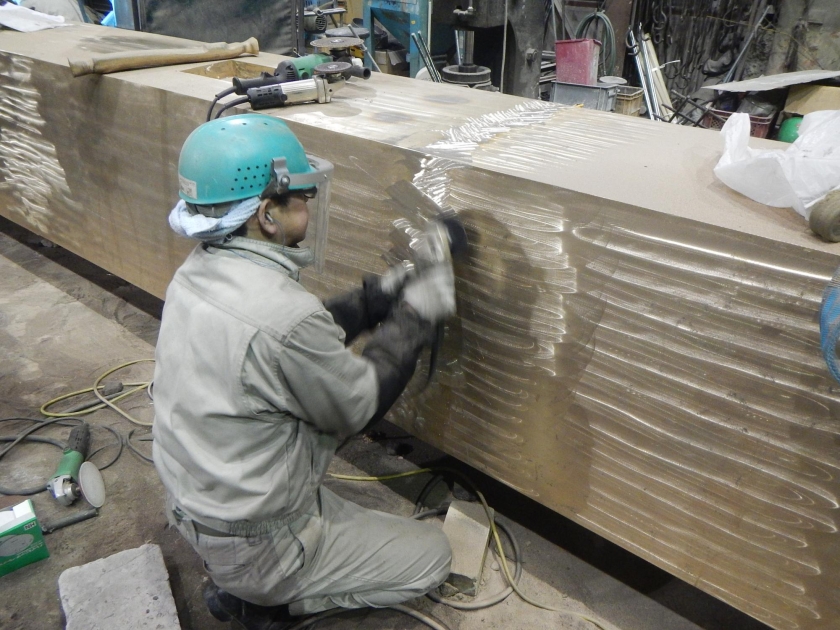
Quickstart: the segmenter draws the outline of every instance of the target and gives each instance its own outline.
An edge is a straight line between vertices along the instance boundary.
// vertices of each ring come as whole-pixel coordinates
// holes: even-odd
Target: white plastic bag
[[[725,184],[751,199],[773,207],[791,207],[808,220],[811,207],[833,190],[840,188],[840,111],[818,111],[805,116],[799,130],[799,138],[785,150],[757,150],[749,147],[750,120],[748,114],[734,113],[721,129],[725,143],[724,152],[713,173]]]

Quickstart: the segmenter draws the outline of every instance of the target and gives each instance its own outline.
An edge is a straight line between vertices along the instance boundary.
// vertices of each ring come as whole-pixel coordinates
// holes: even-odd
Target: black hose
[[[14,488],[8,488],[4,486],[0,486],[0,494],[5,495],[30,496],[47,490],[47,482],[43,484],[29,488],[18,489]],[[64,442],[50,438],[46,438],[37,436],[27,436],[23,439],[27,441],[52,444],[63,450],[66,444]],[[0,437],[0,442],[10,442],[17,439],[14,437],[8,436]]]
[[[153,464],[154,462],[153,458],[151,458],[142,453],[139,449],[132,444],[132,438],[134,434],[137,429],[131,429],[126,438],[126,443],[129,449],[133,452],[139,457],[145,461]],[[152,441],[153,438],[150,436],[145,436],[138,438],[138,441]]]
[[[604,29],[602,38],[603,40],[601,70],[601,75],[608,75],[613,74],[616,60],[616,48],[615,33],[611,22],[603,11],[599,10],[586,16],[580,23],[576,31],[576,37],[581,38],[585,37],[588,30],[594,25],[597,33],[597,23],[602,22]]]
[[[219,110],[215,115],[214,119],[219,119],[225,111],[229,109],[238,105],[246,103],[250,100],[248,96],[245,96],[238,99],[236,99],[225,104]]]
[[[416,515],[423,510],[424,503],[431,491],[440,481],[444,480],[444,476],[439,474],[434,476],[429,480],[421,491],[415,503],[414,515]]]
[[[221,93],[216,94],[208,110],[207,117],[207,121],[211,120],[214,108],[220,99],[232,93],[236,90],[236,86],[225,89]]]
[[[0,443],[9,441],[10,445],[0,451],[0,460],[16,446],[23,441],[52,444],[64,450],[66,443],[56,439],[30,435],[36,431],[52,425],[65,426],[77,426],[85,422],[79,419],[55,418],[46,420],[21,417],[12,417],[8,418],[0,418],[0,422],[24,421],[37,423],[13,436],[0,436]],[[47,490],[48,483],[44,481],[42,485],[29,488],[17,489],[0,486],[0,494],[9,495],[31,496]],[[118,452],[107,462],[97,468],[101,471],[113,465],[121,456],[123,448],[123,438],[117,430],[107,425],[93,425],[99,426],[111,432],[117,438]],[[86,459],[90,461],[97,453],[115,444],[108,444],[90,453]]]

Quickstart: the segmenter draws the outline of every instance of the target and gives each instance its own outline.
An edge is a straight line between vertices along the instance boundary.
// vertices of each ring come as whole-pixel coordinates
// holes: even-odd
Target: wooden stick
[[[76,77],[92,74],[103,74],[136,69],[196,62],[213,61],[235,58],[243,54],[257,55],[259,51],[257,38],[251,38],[244,42],[227,44],[223,42],[205,45],[201,47],[177,49],[162,49],[118,52],[81,60],[68,60],[71,72]]]

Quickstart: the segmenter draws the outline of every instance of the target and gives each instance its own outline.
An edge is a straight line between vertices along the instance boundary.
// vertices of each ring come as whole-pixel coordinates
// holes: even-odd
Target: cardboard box
[[[28,499],[16,505],[0,510],[0,576],[8,574],[24,566],[49,557],[49,553],[46,547],[38,520],[31,501]]]
[[[790,88],[785,106],[784,111],[792,114],[805,115],[816,111],[840,109],[840,87],[807,85],[795,85]]]

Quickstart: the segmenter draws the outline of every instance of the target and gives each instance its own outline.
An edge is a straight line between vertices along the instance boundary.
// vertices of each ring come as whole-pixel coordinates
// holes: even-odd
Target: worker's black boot
[[[210,612],[215,618],[221,621],[231,621],[233,627],[243,630],[283,630],[292,624],[292,619],[289,615],[287,605],[268,607],[259,606],[245,601],[230,594],[220,589],[212,582],[204,589],[203,596]]]

